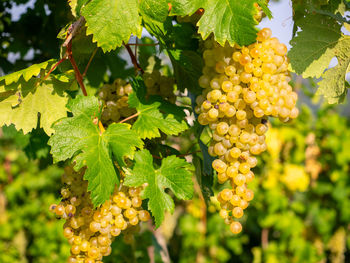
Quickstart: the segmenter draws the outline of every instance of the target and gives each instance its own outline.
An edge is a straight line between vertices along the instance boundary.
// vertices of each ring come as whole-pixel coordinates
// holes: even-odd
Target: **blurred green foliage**
[[[69,246],[62,234],[63,222],[59,222],[49,214],[47,207],[58,198],[58,192],[60,185],[60,178],[63,170],[53,165],[41,170],[37,161],[29,161],[23,150],[16,149],[13,140],[15,139],[19,140],[19,137],[2,136],[0,144],[1,145],[0,156],[1,165],[0,174],[0,262],[6,263],[21,262],[47,262],[49,257],[51,262],[64,262],[67,254],[69,251]]]

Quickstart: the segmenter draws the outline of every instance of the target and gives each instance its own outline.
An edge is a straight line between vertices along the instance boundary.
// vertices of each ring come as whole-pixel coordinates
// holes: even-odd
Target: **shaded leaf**
[[[335,47],[341,36],[340,28],[341,26],[333,19],[329,17],[321,15],[310,15],[298,22],[298,24],[302,31],[296,34],[298,35],[291,40],[292,47],[288,54],[292,68],[297,74],[301,75],[305,78],[310,77],[315,77],[319,78],[328,66],[331,60],[335,55]]]

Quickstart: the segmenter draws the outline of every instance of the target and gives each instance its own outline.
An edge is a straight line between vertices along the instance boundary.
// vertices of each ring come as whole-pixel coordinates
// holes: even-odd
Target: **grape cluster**
[[[131,188],[123,186],[115,190],[111,198],[98,208],[94,209],[87,188],[87,181],[83,180],[84,171],[79,172],[75,172],[72,167],[66,167],[62,179],[64,186],[61,191],[62,200],[59,205],[54,204],[50,206],[50,209],[57,217],[66,219],[63,232],[71,246],[71,255],[68,260],[68,263],[102,263],[102,257],[111,254],[111,244],[114,238],[120,235],[123,230],[125,240],[131,238],[132,233],[138,230],[140,221],[147,221],[151,218],[148,211],[141,209],[142,200],[140,194],[142,188]]]
[[[119,78],[114,80],[113,84],[105,84],[100,90],[98,94],[99,98],[102,100],[104,105],[101,117],[103,124],[108,125],[111,123],[120,121],[121,119],[126,118],[136,113],[136,111],[134,108],[130,108],[128,102],[128,97],[133,91],[131,84]],[[144,73],[143,76],[144,82],[147,89],[147,96],[152,95],[159,95],[170,102],[174,103],[176,99],[174,92],[174,86],[175,80],[171,77],[163,76],[159,71],[155,70],[150,73]],[[127,122],[131,123],[135,120],[130,120]]]
[[[103,101],[105,106],[103,109],[101,117],[103,123],[108,125],[112,122],[117,122],[121,119],[132,115],[137,112],[134,108],[129,108],[128,101],[128,97],[133,91],[131,84],[123,80],[118,78],[111,84],[105,84],[100,90],[98,94],[99,98]]]
[[[174,93],[174,85],[175,81],[174,78],[162,75],[159,70],[154,70],[150,73],[147,72],[143,74],[143,78],[145,85],[147,89],[147,95],[158,95],[162,96],[162,98],[167,100],[172,103],[174,103],[176,99],[176,97]]]
[[[298,110],[295,106],[298,97],[289,84],[290,79],[288,71],[287,48],[284,44],[280,43],[277,38],[271,38],[271,29],[265,28],[258,32],[256,43],[247,46],[239,47],[221,46],[212,40],[208,40],[204,42],[205,49],[203,53],[204,63],[203,74],[199,79],[199,84],[203,89],[203,94],[197,97],[195,110],[198,115],[198,120],[201,125],[209,125],[212,132],[212,142],[208,149],[209,155],[219,157],[211,164],[218,174],[218,179],[220,183],[230,182],[231,188],[222,190],[218,195],[218,199],[221,205],[220,215],[230,227],[232,233],[239,233],[243,228],[237,220],[243,216],[243,210],[247,208],[254,195],[253,191],[247,188],[247,184],[253,180],[255,174],[250,170],[257,165],[256,156],[268,149],[265,142],[265,135],[267,128],[267,116],[279,117],[284,123],[298,116]]]

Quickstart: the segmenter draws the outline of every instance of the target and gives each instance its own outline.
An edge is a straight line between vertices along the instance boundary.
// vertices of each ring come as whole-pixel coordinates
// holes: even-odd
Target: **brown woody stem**
[[[85,19],[82,15],[78,20],[71,25],[69,29],[69,34],[66,39],[64,43],[62,45],[63,47],[67,47],[75,35],[79,32],[80,28],[84,25],[85,21]]]
[[[67,50],[68,58],[70,61],[73,67],[75,74],[77,80],[79,84],[84,95],[85,96],[87,96],[87,93],[83,82],[83,78],[75,61],[72,52],[72,44],[70,41],[67,46]]]
[[[201,150],[197,150],[197,151],[187,153],[179,155],[176,156],[178,157],[183,157],[197,153],[201,152]]]
[[[140,71],[143,75],[144,71],[140,66],[137,61],[136,57],[132,51],[129,44],[124,44],[125,47],[128,52],[132,62],[136,71]]]

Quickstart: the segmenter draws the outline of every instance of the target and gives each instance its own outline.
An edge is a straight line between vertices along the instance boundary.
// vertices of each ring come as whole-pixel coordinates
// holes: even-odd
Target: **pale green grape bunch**
[[[61,191],[62,199],[61,203],[51,205],[50,209],[58,218],[62,218],[66,220],[64,227],[63,233],[71,246],[71,255],[68,259],[67,263],[102,263],[103,256],[108,256],[111,252],[111,244],[115,237],[120,235],[123,231],[125,240],[130,240],[134,232],[139,230],[139,222],[150,220],[150,215],[148,211],[142,209],[141,187],[136,188],[123,186],[116,188],[111,198],[98,208],[94,208],[87,190],[87,181],[83,180],[84,170],[80,172],[75,172],[71,166],[65,168],[65,173],[62,178],[64,185]]]
[[[203,58],[205,63],[203,74],[199,79],[199,84],[203,89],[202,95],[197,97],[196,101],[197,105],[195,109],[200,124],[209,126],[212,132],[212,140],[208,149],[209,155],[217,157],[212,164],[218,175],[218,181],[223,184],[228,180],[232,188],[222,190],[217,197],[221,205],[220,215],[230,227],[231,231],[235,234],[241,232],[242,227],[238,219],[242,217],[255,193],[246,186],[254,179],[254,173],[250,170],[258,164],[255,156],[260,154],[266,150],[265,135],[267,128],[267,116],[278,117],[281,121],[286,122],[297,117],[299,112],[295,105],[298,97],[289,84],[290,78],[288,70],[287,47],[275,38],[271,38],[271,30],[265,27],[258,34],[256,43],[247,46],[239,47],[221,46],[212,40],[204,41],[204,47]]]
[[[159,70],[153,70],[151,74],[147,72],[143,74],[143,78],[145,85],[147,89],[147,95],[157,95],[161,96],[165,99],[172,103],[174,103],[176,99],[176,97],[174,93],[174,87],[175,81],[173,77],[165,76],[161,74]]]
[[[118,122],[136,113],[135,109],[129,107],[128,100],[129,96],[133,91],[131,84],[119,78],[114,80],[113,84],[106,84],[99,90],[98,95],[103,103],[103,108],[101,118],[101,120],[104,125],[108,125],[114,122]],[[151,73],[144,73],[143,77],[145,85],[147,89],[147,95],[159,95],[170,102],[174,103],[176,99],[174,92],[174,86],[175,80],[171,77],[163,76],[159,71],[155,70]],[[127,122],[132,124],[136,119],[132,119]]]
[[[133,91],[131,84],[123,80],[118,78],[111,84],[105,84],[100,90],[98,94],[99,98],[103,101],[104,106],[101,117],[102,122],[107,125],[113,122],[118,122],[124,118],[128,117],[136,113],[135,109],[129,107],[128,102],[128,97]]]

